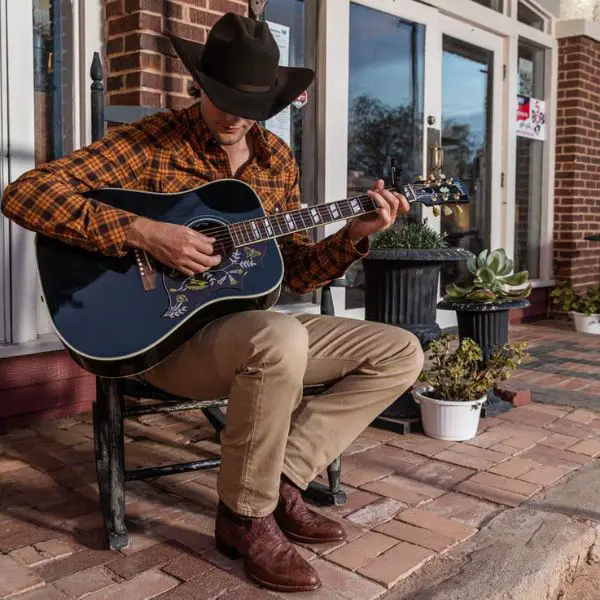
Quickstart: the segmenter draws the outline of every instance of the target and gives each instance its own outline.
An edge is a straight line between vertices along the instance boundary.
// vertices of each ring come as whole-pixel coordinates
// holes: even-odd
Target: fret
[[[292,213],[285,213],[285,223],[289,230],[290,231],[294,231],[296,228],[296,224],[291,214]]]
[[[311,221],[310,221],[308,209],[305,208],[298,211],[298,215],[300,219],[302,222],[303,228],[306,229],[310,228],[312,225]]]
[[[264,218],[263,221],[263,225],[265,229],[267,237],[273,237],[274,234],[273,231],[269,218]]]
[[[235,246],[240,246],[240,239],[236,229],[237,224],[233,224],[229,226],[229,233],[232,239],[234,247]]]
[[[245,222],[241,223],[240,224],[240,230],[242,234],[242,239],[244,240],[244,244],[252,242],[252,238],[249,231],[248,230],[248,224]]]
[[[277,235],[282,235],[286,233],[283,228],[281,222],[280,217],[281,216],[276,214],[269,217],[269,220],[274,230]]]
[[[341,213],[343,217],[349,217],[353,216],[353,212],[349,205],[348,201],[341,201],[343,202],[338,202],[338,205]]]
[[[339,210],[336,202],[331,202],[327,205],[333,220],[335,220],[340,218],[340,212]]]
[[[360,214],[364,212],[365,212],[365,210],[363,206],[358,197],[350,199],[350,208],[353,214]]]
[[[315,225],[321,222],[321,219],[318,212],[316,208],[314,208],[314,207],[310,209],[310,217]]]
[[[260,240],[262,236],[257,223],[254,219],[253,221],[250,221],[250,225],[252,234],[254,236],[255,240]]]

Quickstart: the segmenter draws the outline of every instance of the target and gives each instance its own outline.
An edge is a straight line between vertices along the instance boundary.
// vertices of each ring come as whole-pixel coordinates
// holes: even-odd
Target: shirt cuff
[[[341,246],[345,257],[352,261],[357,260],[367,255],[370,249],[370,241],[368,237],[362,239],[356,243],[350,238],[350,222],[341,229],[339,233],[341,236]]]

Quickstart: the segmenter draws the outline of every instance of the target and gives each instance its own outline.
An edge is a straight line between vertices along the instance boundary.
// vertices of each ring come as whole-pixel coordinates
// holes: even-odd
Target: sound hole
[[[203,220],[191,225],[191,228],[209,237],[215,238],[216,241],[213,244],[214,254],[221,256],[221,264],[229,257],[233,250],[234,246],[233,241],[230,235],[228,227],[217,222],[207,220]]]

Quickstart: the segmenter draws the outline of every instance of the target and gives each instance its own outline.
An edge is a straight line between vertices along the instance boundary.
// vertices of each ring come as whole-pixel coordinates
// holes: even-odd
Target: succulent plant
[[[451,283],[446,286],[446,299],[450,301],[468,301],[481,302],[511,300],[527,298],[531,291],[531,285],[528,279],[528,271],[512,273],[514,266],[513,260],[507,257],[504,249],[498,249],[491,251],[485,249],[477,257],[473,256],[467,262],[467,267],[473,275],[473,280],[471,285],[464,287]]]

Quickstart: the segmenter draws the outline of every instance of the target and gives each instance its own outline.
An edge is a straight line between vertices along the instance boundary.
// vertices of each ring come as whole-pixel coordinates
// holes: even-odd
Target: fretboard
[[[375,211],[376,206],[373,200],[367,195],[356,196],[356,197],[281,213],[277,213],[260,218],[244,221],[230,225],[229,229],[234,243],[238,247],[288,235],[335,222],[354,218]]]

